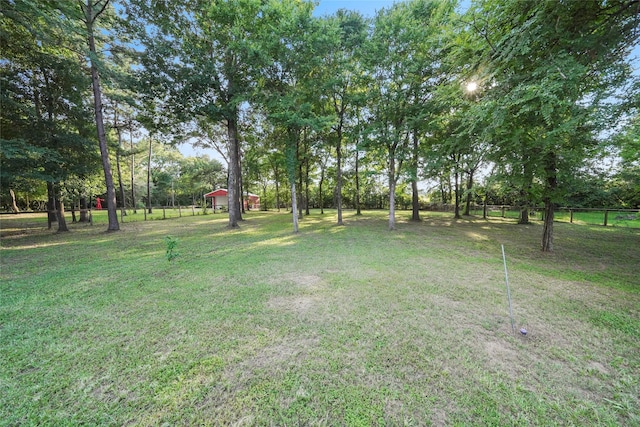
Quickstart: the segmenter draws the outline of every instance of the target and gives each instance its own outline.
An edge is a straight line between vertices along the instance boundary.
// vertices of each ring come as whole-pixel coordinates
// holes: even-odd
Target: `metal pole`
[[[513,315],[512,310],[512,306],[511,301],[509,284],[505,253],[504,249],[504,245],[501,245],[502,247],[503,263],[504,261],[505,278],[507,291],[508,301],[509,311],[512,329],[515,334],[515,328]]]

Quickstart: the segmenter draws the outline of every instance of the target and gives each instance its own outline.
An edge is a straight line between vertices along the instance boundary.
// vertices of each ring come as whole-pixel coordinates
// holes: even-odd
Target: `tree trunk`
[[[147,176],[147,210],[149,214],[152,214],[151,193],[150,191],[151,177],[151,168],[152,146],[152,137],[150,134],[149,139],[148,161]]]
[[[461,218],[460,213],[460,192],[459,177],[459,173],[457,169],[454,173],[454,181],[455,179],[454,186],[455,197],[454,210],[454,217],[455,219],[459,219]]]
[[[116,159],[117,173],[119,185],[119,189],[121,201],[121,212],[122,216],[126,216],[126,208],[124,186],[123,187],[120,159],[120,150],[118,149],[116,153]],[[118,138],[120,141],[120,132],[118,129]]]
[[[440,193],[443,206],[445,203],[446,205],[446,195],[444,183],[444,177],[441,177],[439,184],[440,189]]]
[[[16,201],[16,197],[14,192],[13,189],[11,189],[9,190],[12,202],[12,209],[13,213],[19,213],[20,211],[17,205]]]
[[[87,198],[85,197],[80,197],[80,209],[79,222],[89,222],[88,209]]]
[[[299,218],[303,218],[303,210],[304,200],[302,192],[303,192],[303,176],[302,169],[303,167],[301,159],[300,160],[299,144],[296,144],[296,159],[298,167],[297,169],[298,185],[298,198],[297,202],[298,206],[298,212]]]
[[[411,181],[412,187],[412,221],[420,221],[419,208],[419,199],[417,182],[418,176],[418,162],[419,142],[417,132],[414,128],[412,135],[413,139],[412,168],[413,176]]]
[[[356,195],[355,199],[356,209],[356,215],[359,215],[358,216],[362,215],[361,211],[360,200],[360,191],[359,168],[359,153],[357,149],[356,148],[355,167],[355,175]]]
[[[520,191],[520,200],[521,206],[518,224],[530,224],[529,215],[530,193],[533,181],[533,175],[532,168],[529,166],[530,164],[529,158],[525,158],[523,166],[524,170],[523,171],[524,182],[523,186]]]
[[[336,184],[336,194],[337,216],[337,225],[344,225],[343,221],[342,202],[342,154],[341,150],[342,142],[342,128],[341,123],[338,129],[337,135],[336,150],[336,165],[337,169]]]
[[[309,173],[309,160],[308,145],[306,140],[305,142],[305,180],[304,178],[305,186],[305,213],[307,216],[310,215],[310,197],[309,186],[310,182]]]
[[[555,204],[553,201],[557,187],[557,177],[556,156],[554,152],[551,152],[546,155],[545,162],[546,184],[545,189],[546,195],[544,199],[545,206],[544,211],[544,221],[542,241],[542,252],[553,252],[553,227]]]
[[[118,214],[116,211],[116,194],[111,171],[111,163],[109,159],[109,151],[107,145],[107,139],[104,128],[104,120],[102,116],[102,91],[100,88],[100,77],[98,73],[98,68],[95,63],[95,60],[91,57],[89,61],[91,65],[91,82],[93,89],[93,101],[95,113],[96,125],[98,133],[98,142],[100,146],[100,155],[102,158],[102,167],[104,171],[104,180],[107,186],[107,214],[110,221],[106,231],[117,231],[121,228],[118,222]],[[92,0],[87,0],[85,14],[89,46],[92,56],[96,56],[96,49],[95,40],[93,34],[93,25],[98,17],[99,13],[94,15],[94,5]]]
[[[529,218],[529,206],[525,205],[520,207],[520,213],[519,215],[518,224],[524,225],[530,223]]]
[[[239,198],[238,190],[239,186],[238,177],[239,173],[238,168],[238,155],[237,120],[236,122],[237,112],[234,112],[233,117],[227,120],[228,148],[229,157],[228,174],[228,215],[229,219],[228,226],[230,228],[237,228],[240,212],[238,204]]]
[[[465,206],[464,213],[465,217],[470,215],[470,207],[472,199],[473,178],[474,172],[472,171],[468,171],[467,190],[466,201]]]
[[[47,182],[47,193],[48,197],[47,204],[47,208],[48,216],[47,214],[48,222],[48,229],[52,229],[52,223],[57,221],[57,216],[55,212],[56,210],[55,201],[54,184],[50,182]]]
[[[323,187],[325,176],[325,172],[326,164],[324,160],[322,160],[321,165],[321,174],[319,182],[319,199],[318,203],[320,208],[321,214],[322,216],[324,213]]]
[[[307,216],[310,215],[310,196],[308,172],[308,164],[306,168],[305,189],[305,213]]]
[[[280,176],[278,166],[277,168],[277,164],[274,160],[274,176],[276,191],[276,207],[278,212],[280,212],[280,199],[279,184],[279,180]]]
[[[396,229],[395,206],[395,189],[396,185],[395,172],[395,153],[391,152],[389,155],[389,169],[388,173],[389,185],[389,230],[393,231]]]
[[[542,252],[553,252],[553,231],[554,211],[555,205],[551,202],[550,198],[545,198],[544,219],[543,231],[542,242]]]
[[[119,225],[117,215],[115,189],[112,174],[103,120],[100,81],[98,70],[94,59],[90,57],[90,64],[94,102],[94,108],[97,131],[107,191],[107,197],[106,197],[108,216],[108,226],[107,231],[115,231],[119,230]],[[87,0],[85,12],[89,49],[94,57],[96,53],[95,41],[93,31],[93,26],[98,16],[103,10],[94,15],[94,2],[91,0]]]
[[[242,214],[244,214],[244,183],[242,180],[242,155],[240,151],[240,141],[238,141],[238,147],[237,145],[238,155],[238,184],[237,193],[235,193],[241,197],[238,197],[238,221],[242,221]]]
[[[131,202],[133,209],[133,213],[136,214],[137,212],[135,196],[134,170],[134,166],[135,156],[133,146],[133,132],[131,129],[129,133],[130,137],[131,160],[130,174],[131,172]]]
[[[59,198],[56,203],[56,213],[58,225],[58,232],[67,232],[69,231],[64,214],[64,204]]]
[[[242,164],[241,162],[240,170],[240,174],[238,177],[238,186],[240,187],[238,190],[238,194],[240,194],[240,215],[245,215],[243,214],[247,213],[244,206],[246,200],[248,206],[249,196],[249,192],[248,190],[245,194],[244,189],[244,182],[242,178]]]
[[[298,214],[296,194],[296,189],[295,180],[291,180],[291,206],[293,225],[293,232],[298,234],[299,227]]]
[[[118,142],[118,147],[116,151],[116,164],[120,196],[121,210],[121,215],[124,216],[126,215],[126,205],[124,189],[122,178],[121,165],[120,160],[121,156],[122,144],[121,128],[118,122],[118,116],[117,103],[114,109],[114,128],[116,129]]]
[[[77,223],[76,209],[76,205],[75,202],[72,202],[71,207],[72,223]]]
[[[287,174],[291,192],[291,208],[293,223],[294,233],[298,233],[298,214],[297,197],[296,180],[298,141],[299,136],[296,132],[296,129],[289,128],[287,131],[287,143],[286,154]]]
[[[263,199],[264,201],[265,202],[261,203],[261,209],[262,211],[266,211],[268,210],[267,201],[267,186],[265,183],[263,186]]]

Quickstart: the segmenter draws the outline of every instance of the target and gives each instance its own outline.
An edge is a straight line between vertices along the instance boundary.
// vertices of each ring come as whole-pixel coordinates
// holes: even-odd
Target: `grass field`
[[[545,425],[640,425],[640,229],[556,223],[555,253],[540,253],[541,224],[521,226],[500,218],[452,220],[450,215],[426,214],[421,223],[409,222],[404,212],[395,232],[387,232],[385,212],[346,213],[344,227],[334,226],[335,213],[304,217],[298,235],[291,234],[290,217],[284,213],[249,212],[239,230],[227,230],[225,215],[190,216],[162,221],[125,222],[120,233],[106,233],[104,213],[97,213],[94,226],[70,224],[70,234],[46,230],[46,218],[24,215],[0,217],[0,425]],[[500,244],[505,246],[516,328],[527,328],[527,336],[511,333]],[[170,263],[165,256],[167,235],[177,238],[179,256]]]

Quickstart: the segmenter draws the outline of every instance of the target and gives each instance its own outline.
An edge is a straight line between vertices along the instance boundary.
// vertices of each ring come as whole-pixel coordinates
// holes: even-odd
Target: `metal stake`
[[[505,278],[507,291],[508,301],[509,311],[512,329],[515,335],[515,328],[513,315],[512,310],[512,306],[511,301],[509,284],[507,267],[506,262],[506,258],[505,254],[504,245],[501,245],[502,247],[503,263],[504,261]]]

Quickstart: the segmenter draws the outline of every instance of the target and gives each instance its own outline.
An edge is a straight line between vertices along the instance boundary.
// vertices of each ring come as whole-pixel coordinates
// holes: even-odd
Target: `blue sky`
[[[340,9],[355,10],[359,11],[362,15],[371,17],[374,16],[376,11],[393,5],[395,1],[393,0],[320,0],[318,5],[313,13],[317,16],[329,15]]]

